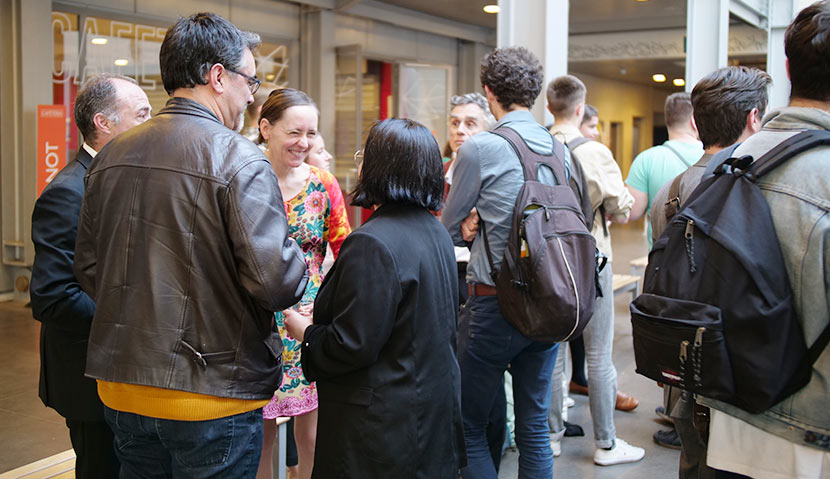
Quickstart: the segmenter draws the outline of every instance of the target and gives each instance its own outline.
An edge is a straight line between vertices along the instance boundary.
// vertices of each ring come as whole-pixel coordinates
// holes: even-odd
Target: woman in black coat
[[[314,307],[314,322],[296,312],[287,312],[285,322],[290,334],[303,341],[302,366],[306,377],[317,382],[319,398],[319,415],[313,478],[457,478],[459,468],[466,462],[460,408],[460,373],[456,358],[457,277],[451,238],[430,211],[439,209],[443,191],[442,165],[439,148],[429,129],[411,120],[391,119],[375,124],[369,133],[364,155],[355,154],[360,173],[353,200],[354,205],[376,208],[371,217],[344,241],[339,256],[320,289]]]

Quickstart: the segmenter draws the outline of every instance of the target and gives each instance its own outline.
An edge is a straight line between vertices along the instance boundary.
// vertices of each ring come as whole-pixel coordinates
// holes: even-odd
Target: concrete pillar
[[[0,58],[4,67],[0,80],[0,193],[2,197],[1,227],[2,237],[2,264],[0,268],[0,298],[26,300],[28,296],[28,266],[32,264],[34,253],[31,237],[31,214],[36,197],[36,132],[37,104],[52,104],[52,50],[51,15],[52,5],[50,0],[3,0],[0,4]],[[12,282],[17,283],[24,291],[12,290]],[[35,41],[31,39],[45,39],[45,41]]]
[[[473,92],[479,92],[483,94],[483,90],[480,80],[480,63],[481,59],[491,48],[479,42],[472,42],[459,40],[458,53],[458,72],[456,84],[456,93],[461,94]]]
[[[685,78],[687,91],[691,91],[697,81],[708,73],[727,65],[728,46],[729,0],[687,0],[686,72]]]
[[[497,43],[499,47],[514,46],[523,46],[535,54],[543,64],[545,72],[545,83],[541,93],[532,110],[533,114],[540,123],[545,124],[552,122],[552,116],[547,112],[544,92],[548,82],[553,78],[567,73],[568,49],[568,33],[569,5],[567,0],[499,0],[500,11],[498,18]]]
[[[334,143],[335,115],[335,68],[336,64],[335,43],[336,15],[333,11],[312,9],[302,13],[302,23],[300,35],[300,88],[311,96],[320,108],[321,114],[318,128],[323,135],[330,149]]]

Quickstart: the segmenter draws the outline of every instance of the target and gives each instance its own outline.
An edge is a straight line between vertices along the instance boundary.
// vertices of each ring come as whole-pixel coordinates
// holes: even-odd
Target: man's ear
[[[228,73],[226,69],[221,64],[217,63],[212,65],[208,72],[208,83],[214,91],[215,93],[220,94],[224,92],[224,82],[227,81]]]
[[[762,115],[757,107],[751,110],[747,115],[745,129],[752,132],[752,134],[756,133],[761,130],[762,122]]]
[[[585,103],[583,102],[576,105],[575,112],[576,118],[578,118],[580,122],[580,124],[582,119],[584,115],[584,113]]]
[[[487,85],[483,85],[484,91],[485,91],[485,95],[488,101],[492,101],[495,100],[495,96],[492,91],[491,91]]]
[[[96,129],[105,135],[111,135],[112,131],[112,126],[111,121],[107,116],[100,112],[97,112],[93,117],[93,123]]]

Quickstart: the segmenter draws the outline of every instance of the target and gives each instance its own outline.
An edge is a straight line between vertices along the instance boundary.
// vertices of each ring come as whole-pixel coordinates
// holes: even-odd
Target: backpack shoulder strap
[[[749,170],[750,174],[756,179],[762,177],[794,156],[817,146],[830,145],[830,131],[824,130],[806,130],[791,137],[780,143],[775,147],[752,164]]]
[[[688,168],[691,166],[691,163],[686,160],[676,149],[670,146],[666,143],[665,142],[662,146],[666,147],[668,149],[673,152],[678,159]]]
[[[551,135],[552,145],[552,154],[541,154],[534,151],[529,147],[524,139],[516,131],[506,126],[502,126],[491,131],[491,133],[498,135],[507,141],[516,153],[524,170],[525,180],[538,181],[538,177],[537,173],[540,164],[545,164],[552,170],[556,184],[564,184],[564,179],[567,177],[564,169],[564,161],[551,161],[558,158],[563,158],[564,151],[562,146]]]
[[[748,172],[756,179],[765,175],[791,158],[812,148],[819,146],[830,145],[830,131],[824,130],[806,130],[791,137],[780,143],[766,154],[752,164]],[[830,324],[828,324],[807,352],[811,364],[815,363],[830,341]]]
[[[580,146],[592,141],[584,136],[580,136],[564,144],[571,153],[571,185],[577,195],[583,214],[588,231],[592,231],[596,211],[600,212],[604,236],[608,238],[609,234],[605,219],[605,209],[603,204],[601,203],[597,210],[593,209],[590,198],[588,194],[587,180],[585,179],[583,170],[576,154],[574,150]]]
[[[570,174],[569,184],[576,195],[579,202],[588,232],[592,231],[594,217],[594,213],[588,191],[587,183],[581,163],[575,155],[571,151]]]
[[[668,200],[665,204],[664,212],[666,221],[670,222],[672,218],[676,215],[680,207],[681,201],[679,195],[679,191],[682,175],[682,173],[675,177],[670,185],[668,192]]]
[[[567,147],[573,152],[573,150],[586,143],[593,140],[591,140],[583,136],[582,136],[575,138],[570,142],[566,142]]]

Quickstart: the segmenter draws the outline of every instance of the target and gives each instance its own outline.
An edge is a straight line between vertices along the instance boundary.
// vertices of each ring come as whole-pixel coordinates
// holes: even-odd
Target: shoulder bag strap
[[[668,200],[665,204],[664,214],[667,222],[670,222],[673,217],[677,214],[681,203],[679,195],[679,190],[682,174],[680,174],[674,178],[668,191]]]
[[[665,144],[661,145],[667,148],[674,153],[681,162],[688,168],[692,165],[674,148],[670,146],[666,143],[663,143]]]

